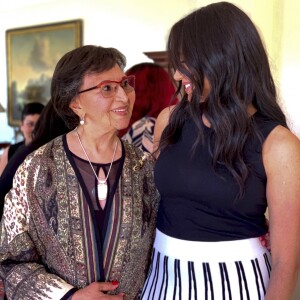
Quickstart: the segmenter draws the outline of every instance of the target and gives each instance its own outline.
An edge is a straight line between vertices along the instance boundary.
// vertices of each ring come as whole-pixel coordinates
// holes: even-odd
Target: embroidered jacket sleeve
[[[32,166],[32,160],[34,156],[30,156],[21,166],[16,173],[14,178],[13,187],[6,197],[3,217],[1,222],[0,243],[0,276],[4,279],[5,291],[8,299],[22,300],[31,299],[67,299],[74,291],[72,286],[50,271],[46,269],[41,257],[43,249],[38,235],[35,235],[35,221],[28,202],[28,188],[35,188],[34,185],[38,171],[38,167],[29,169],[35,172],[28,172],[29,166]],[[33,187],[29,183],[29,177],[33,178]],[[40,243],[41,247],[37,248]]]

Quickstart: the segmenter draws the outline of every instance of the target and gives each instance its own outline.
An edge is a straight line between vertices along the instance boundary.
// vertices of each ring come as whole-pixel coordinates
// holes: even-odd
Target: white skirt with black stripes
[[[143,290],[141,300],[193,300],[254,300],[258,299],[263,300],[270,277],[271,265],[271,259],[269,251],[262,246],[258,238],[254,238],[242,240],[221,242],[198,242],[182,240],[170,237],[157,230],[151,264]]]

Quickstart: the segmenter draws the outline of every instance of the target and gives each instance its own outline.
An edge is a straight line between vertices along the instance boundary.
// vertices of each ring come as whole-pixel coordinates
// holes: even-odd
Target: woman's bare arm
[[[169,107],[167,107],[161,111],[156,121],[154,131],[153,146],[153,150],[154,156],[157,158],[159,156],[159,152],[157,151],[161,137],[163,131],[168,124],[169,122],[170,115],[173,110],[175,107],[175,105]]]
[[[282,126],[278,126],[270,133],[263,146],[263,161],[267,176],[267,196],[269,209],[270,225],[270,235],[272,251],[272,269],[271,276],[265,299],[268,300],[287,300],[291,299],[298,275],[300,247],[299,239],[300,235],[300,141],[292,133]]]

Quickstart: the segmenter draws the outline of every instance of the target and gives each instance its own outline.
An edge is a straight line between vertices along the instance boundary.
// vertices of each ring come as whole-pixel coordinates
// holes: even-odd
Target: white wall
[[[300,78],[300,19],[299,15],[300,9],[300,2],[291,0],[285,1],[285,3],[283,14],[284,24],[283,28],[282,51],[282,75],[281,79],[282,89],[282,96],[285,102],[291,122],[291,127],[300,138],[300,103],[299,90],[300,86],[299,82]]]

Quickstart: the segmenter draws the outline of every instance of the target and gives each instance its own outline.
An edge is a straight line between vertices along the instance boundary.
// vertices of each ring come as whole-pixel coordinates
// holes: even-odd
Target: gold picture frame
[[[19,126],[21,117],[21,111],[26,103],[35,102],[46,104],[50,98],[50,92],[51,80],[55,66],[58,61],[65,53],[82,45],[82,20],[74,20],[63,22],[29,27],[10,29],[6,31],[7,69],[8,91],[8,124],[12,126]]]

